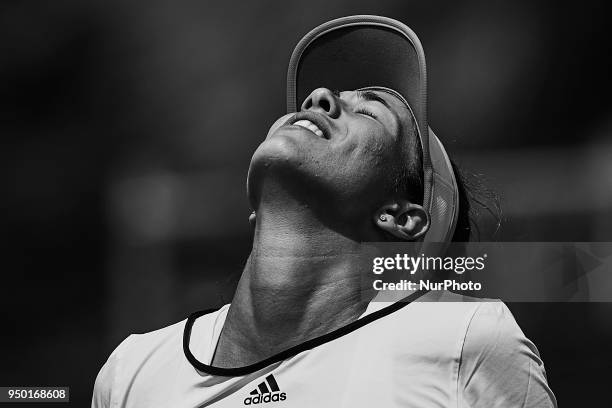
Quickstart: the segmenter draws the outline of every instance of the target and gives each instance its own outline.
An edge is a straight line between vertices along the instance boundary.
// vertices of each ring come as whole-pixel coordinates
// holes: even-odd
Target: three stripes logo
[[[248,405],[281,401],[284,401],[286,398],[286,392],[280,392],[278,384],[272,374],[265,377],[265,381],[261,382],[257,387],[257,388],[250,392],[250,396],[244,399],[244,405]]]

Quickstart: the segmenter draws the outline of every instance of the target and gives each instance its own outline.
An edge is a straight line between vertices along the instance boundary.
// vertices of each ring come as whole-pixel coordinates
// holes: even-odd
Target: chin
[[[297,141],[292,138],[279,135],[274,135],[267,139],[257,148],[252,157],[250,167],[251,169],[263,167],[265,169],[270,169],[274,167],[288,167],[300,165],[300,156],[304,156],[299,152],[303,149]]]
[[[300,153],[300,147],[295,141],[288,138],[277,136],[273,136],[265,140],[257,149],[254,153],[251,160],[248,172],[247,181],[247,193],[252,207],[256,208],[257,197],[261,190],[264,179],[275,180],[283,183],[290,182],[294,182],[299,176],[299,170],[302,166],[302,162],[304,155]]]
[[[335,170],[320,166],[323,160],[317,160],[302,147],[297,145],[290,138],[274,137],[261,144],[252,157],[247,178],[247,192],[252,207],[256,208],[265,183],[271,190],[267,188],[268,193],[281,194],[281,190],[299,201],[307,202],[313,199],[329,202],[330,198],[330,193],[336,183],[333,179]]]

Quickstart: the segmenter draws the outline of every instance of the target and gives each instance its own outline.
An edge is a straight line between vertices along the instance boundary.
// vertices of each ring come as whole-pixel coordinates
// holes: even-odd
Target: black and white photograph
[[[608,406],[612,366],[612,32],[607,4],[599,0],[576,3],[485,1],[449,2],[380,1],[140,2],[11,2],[0,9],[0,127],[4,172],[1,226],[6,240],[3,265],[0,406],[123,408],[284,407],[539,408]]]

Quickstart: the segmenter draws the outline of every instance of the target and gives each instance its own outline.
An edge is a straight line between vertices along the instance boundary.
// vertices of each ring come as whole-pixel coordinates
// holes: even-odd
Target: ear
[[[251,227],[251,228],[255,228],[256,222],[256,212],[254,211],[253,210],[249,217],[249,223]]]
[[[396,237],[406,241],[413,241],[419,238],[425,234],[429,228],[430,224],[429,215],[421,205],[414,204],[406,200],[397,200],[386,204],[377,210],[374,216],[374,222],[378,227]]]

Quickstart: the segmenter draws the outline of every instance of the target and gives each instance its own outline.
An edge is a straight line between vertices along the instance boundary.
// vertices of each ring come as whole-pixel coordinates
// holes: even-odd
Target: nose
[[[317,88],[305,99],[301,107],[301,111],[309,110],[325,114],[333,118],[337,118],[340,114],[340,104],[333,92],[326,88]]]

